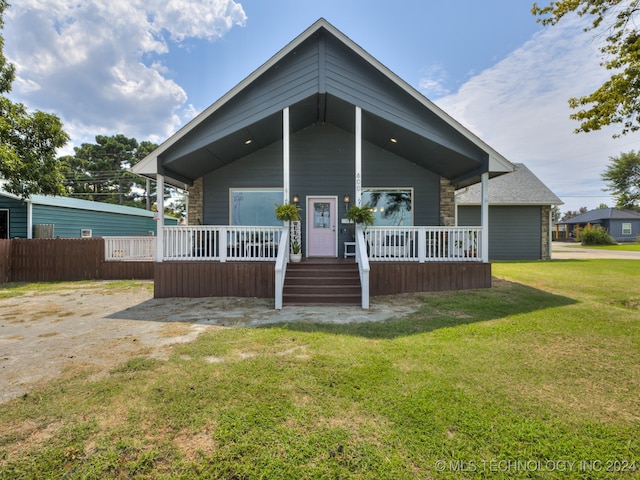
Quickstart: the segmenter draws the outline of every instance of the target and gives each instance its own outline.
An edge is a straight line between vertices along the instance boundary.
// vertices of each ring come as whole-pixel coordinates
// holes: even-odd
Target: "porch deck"
[[[249,262],[182,261],[155,263],[154,294],[155,298],[223,296],[275,298],[275,265],[270,262]],[[491,264],[476,262],[370,262],[369,289],[371,296],[406,293],[491,288]],[[312,259],[322,264],[355,264],[353,259],[334,259]]]

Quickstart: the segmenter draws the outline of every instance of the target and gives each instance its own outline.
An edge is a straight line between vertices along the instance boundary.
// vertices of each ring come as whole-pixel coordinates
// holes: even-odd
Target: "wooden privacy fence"
[[[20,239],[0,240],[0,282],[35,282],[126,279],[153,279],[153,262],[105,262],[105,247],[103,238],[87,238],[85,239]]]

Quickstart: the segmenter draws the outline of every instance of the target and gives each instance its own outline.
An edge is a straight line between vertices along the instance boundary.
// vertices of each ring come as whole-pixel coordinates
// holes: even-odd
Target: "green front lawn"
[[[0,478],[209,478],[232,479],[366,478],[373,479],[489,478],[637,478],[640,473],[640,295],[637,261],[590,260],[494,264],[495,285],[493,289],[424,295],[424,307],[411,317],[379,323],[336,325],[300,323],[261,328],[232,328],[209,331],[193,343],[175,347],[171,359],[135,358],[103,376],[87,374],[52,384],[47,388],[0,406]]]

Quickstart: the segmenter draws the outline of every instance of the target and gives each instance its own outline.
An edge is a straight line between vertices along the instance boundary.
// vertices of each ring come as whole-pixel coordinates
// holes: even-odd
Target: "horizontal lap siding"
[[[430,136],[439,138],[444,145],[455,146],[455,150],[463,152],[472,158],[482,160],[485,156],[483,152],[464,136],[456,132],[443,120],[434,113],[427,113],[422,104],[408,93],[400,90],[396,84],[363,59],[343,46],[333,39],[326,39],[326,77],[327,93],[333,94],[379,116],[392,116],[397,124],[413,131],[422,132],[429,132]]]
[[[380,295],[388,295],[404,293],[446,291],[487,288],[491,288],[491,264],[463,262],[459,263],[415,263],[371,262],[370,267],[370,292],[371,296]]]
[[[263,118],[273,114],[308,97],[318,93],[318,50],[317,41],[309,41],[300,46],[294,54],[287,57],[237,94],[217,111],[215,115],[198,126],[190,135],[189,145],[178,145],[163,154],[163,160],[166,164],[189,152],[203,147],[233,132],[250,125]]]
[[[19,200],[0,195],[0,209],[7,210],[9,211],[9,238],[27,238],[28,234],[27,229],[27,204]]]
[[[93,237],[108,236],[133,236],[146,235],[150,232],[156,232],[157,223],[152,216],[143,216],[70,208],[41,205],[33,205],[33,224],[54,224],[54,236],[65,238],[80,238],[82,229],[91,229]],[[166,223],[177,223],[172,220]]]
[[[540,260],[542,255],[542,220],[541,206],[489,206],[489,260]],[[469,226],[480,225],[480,206],[458,206],[458,225],[463,226]]]
[[[244,297],[273,298],[275,294],[275,267],[273,263],[257,262],[227,262],[223,263],[213,262],[164,262],[155,264],[155,273],[154,277],[155,289],[154,294],[155,298],[182,297],[223,297],[227,296]]]

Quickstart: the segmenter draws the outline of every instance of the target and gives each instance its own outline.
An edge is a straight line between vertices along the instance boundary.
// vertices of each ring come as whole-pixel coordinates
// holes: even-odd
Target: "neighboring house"
[[[12,194],[0,190],[0,238],[37,238],[39,231],[47,232],[47,236],[66,238],[116,236],[130,236],[155,235],[158,221],[154,220],[154,213],[142,209],[59,196],[33,195],[24,201]],[[177,225],[177,219],[165,215],[164,224]],[[48,227],[38,227],[43,225]]]
[[[492,178],[489,183],[489,260],[528,260],[547,259],[551,258],[550,227],[552,206],[564,203],[523,164],[517,163],[515,172]],[[481,190],[478,184],[456,191],[457,225],[480,225],[480,216]]]
[[[636,241],[640,231],[640,212],[632,210],[621,210],[614,208],[604,208],[589,211],[566,220],[560,221],[558,225],[567,225],[569,238],[575,238],[574,230],[578,227],[584,228],[591,226],[599,226],[607,230],[612,238],[620,243]]]
[[[229,260],[252,261],[241,266],[249,283],[275,282],[261,277],[286,270],[272,245],[286,245],[277,232],[288,231],[274,216],[274,205],[299,200],[302,216],[301,240],[304,258],[344,258],[355,245],[364,298],[369,285],[366,275],[370,268],[371,294],[432,289],[471,288],[490,285],[490,272],[483,230],[455,227],[454,191],[514,170],[510,162],[358,46],[324,19],[320,19],[253,73],[132,168],[134,173],[156,179],[160,190],[165,183],[189,189],[189,227],[163,229],[156,271],[156,296],[254,295],[241,290],[248,282],[237,282],[240,266],[228,267]],[[377,222],[365,232],[346,223],[345,210],[351,205],[371,205]],[[402,281],[389,276],[382,263],[394,263],[393,275],[408,275]],[[278,307],[278,279],[269,289]],[[261,259],[274,262],[273,268],[259,270]],[[243,227],[253,232],[238,239]],[[481,282],[471,281],[476,273]],[[216,283],[227,283],[216,290]]]

